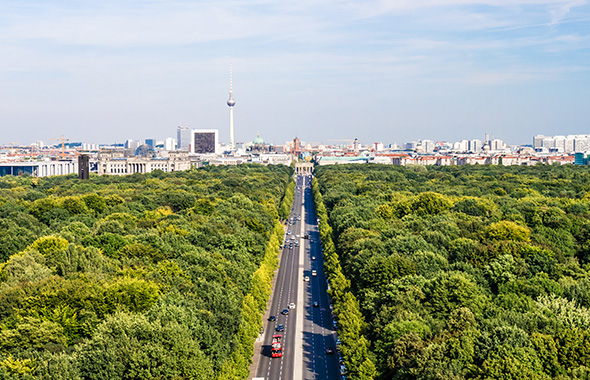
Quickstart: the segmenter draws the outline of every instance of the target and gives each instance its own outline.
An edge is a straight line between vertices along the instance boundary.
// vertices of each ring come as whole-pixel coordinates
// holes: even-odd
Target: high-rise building
[[[543,135],[537,135],[533,137],[533,147],[536,148],[542,148],[543,146],[543,141],[546,137]]]
[[[568,153],[573,152],[574,152],[574,146],[575,136],[569,135],[565,138],[564,148],[564,152]]]
[[[201,130],[192,130],[191,135],[192,135],[190,152],[196,154],[217,154],[219,142],[218,141],[218,129],[203,129]]]
[[[422,152],[425,153],[433,153],[434,151],[435,145],[434,141],[430,140],[422,140],[421,142]]]
[[[145,139],[145,145],[147,145],[153,148],[156,147],[156,140],[154,139]]]
[[[167,151],[171,151],[176,149],[176,140],[173,138],[167,137],[164,143],[164,149]]]
[[[127,139],[125,143],[124,148],[129,150],[134,151],[141,145],[140,141],[129,139]]]
[[[229,97],[227,101],[227,105],[229,106],[230,112],[230,119],[229,142],[229,147],[231,151],[235,150],[234,130],[233,113],[233,108],[235,104],[235,101],[233,97],[232,80],[232,66],[230,62],[230,84]]]
[[[191,129],[187,126],[178,126],[177,129],[177,149],[182,150],[190,150],[191,138]]]
[[[574,151],[577,152],[584,152],[588,151],[589,147],[588,135],[576,135],[574,141]]]
[[[483,150],[483,144],[481,140],[475,139],[469,141],[469,151],[473,152],[474,153]]]
[[[559,136],[554,136],[554,147],[557,152],[564,152],[565,150],[565,143],[566,137],[561,135],[557,135]]]
[[[492,141],[491,139],[489,146],[490,146],[490,150],[497,151],[503,150],[506,149],[506,145],[502,140],[498,139],[493,139]]]

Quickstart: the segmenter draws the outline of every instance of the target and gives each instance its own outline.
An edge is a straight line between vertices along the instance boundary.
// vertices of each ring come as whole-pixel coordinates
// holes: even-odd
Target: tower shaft
[[[233,150],[235,149],[234,134],[234,125],[233,110],[233,106],[231,106],[229,115],[230,117],[230,124],[229,141],[230,149]]]

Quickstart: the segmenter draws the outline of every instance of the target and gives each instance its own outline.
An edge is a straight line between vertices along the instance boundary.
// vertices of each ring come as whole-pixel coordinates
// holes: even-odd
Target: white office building
[[[190,150],[191,138],[191,129],[187,126],[178,126],[177,129],[177,149],[182,150]]]
[[[168,137],[170,138],[166,138],[164,142],[164,150],[169,151],[175,150],[176,148],[176,139],[172,138]]]
[[[483,143],[481,140],[475,139],[469,141],[469,151],[474,152],[480,152],[482,149],[483,151]]]

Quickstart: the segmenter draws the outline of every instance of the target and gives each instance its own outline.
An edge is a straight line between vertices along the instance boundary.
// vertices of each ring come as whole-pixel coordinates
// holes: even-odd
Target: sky
[[[423,140],[448,141],[482,138],[486,132],[510,144],[531,144],[533,135],[590,134],[590,0],[306,0],[288,1],[254,0],[165,1],[155,0],[82,0],[22,1],[0,0],[0,144],[28,144],[39,140],[52,145],[62,135],[74,142],[106,143],[175,137],[177,125],[219,130],[222,143],[229,140],[229,67],[233,65],[234,119],[236,141],[250,142],[258,133],[267,143],[282,144],[296,136],[305,141],[327,143],[357,138],[364,144],[379,142],[386,144]]]

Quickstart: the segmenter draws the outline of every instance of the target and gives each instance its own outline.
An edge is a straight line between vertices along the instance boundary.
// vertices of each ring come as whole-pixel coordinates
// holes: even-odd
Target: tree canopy
[[[339,165],[316,167],[315,185],[318,214],[324,215],[320,223],[328,273],[339,273],[330,278],[331,288],[346,290],[334,299],[340,334],[353,334],[367,352],[362,356],[375,364],[374,377],[384,379],[584,379],[589,375],[590,267],[590,170],[586,167],[540,165],[533,167],[473,166],[449,167],[399,167],[380,165]],[[343,350],[344,360],[352,369],[351,378],[363,378],[352,352]],[[356,330],[341,322],[356,319]]]
[[[0,379],[200,379],[225,378],[229,367],[240,377],[247,373],[254,341],[269,294],[280,239],[279,210],[293,171],[283,166],[242,165],[237,167],[211,167],[183,172],[140,174],[121,177],[93,176],[87,182],[68,176],[39,179],[15,177],[0,177],[0,369]]]

